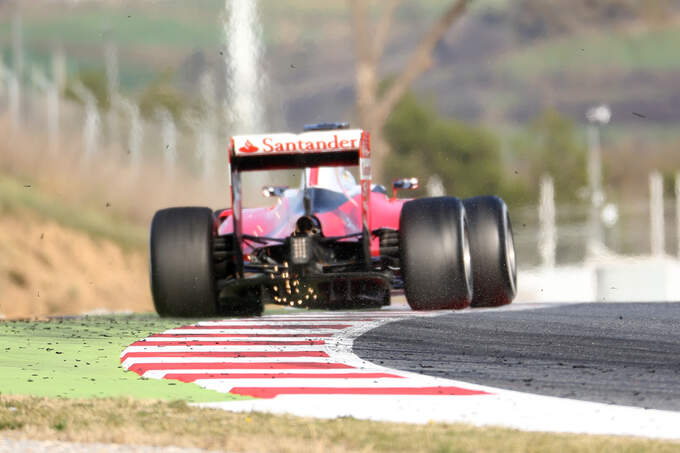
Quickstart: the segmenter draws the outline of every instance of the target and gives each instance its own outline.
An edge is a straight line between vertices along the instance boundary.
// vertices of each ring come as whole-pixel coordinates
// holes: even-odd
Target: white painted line
[[[195,346],[130,346],[125,349],[123,353],[140,352],[237,352],[278,352],[323,351],[322,347],[318,345],[307,346],[303,345],[297,345],[293,346],[287,345],[256,345],[252,346],[238,345],[234,346],[222,345],[199,345]]]
[[[166,363],[213,363],[217,364],[226,363],[264,363],[285,362],[333,363],[337,363],[337,359],[320,357],[287,357],[280,359],[269,357],[169,357],[131,357],[122,362],[122,368],[127,369],[135,365],[143,364]]]
[[[341,374],[345,374],[349,373],[354,374],[383,373],[386,371],[371,369],[340,368],[330,369],[302,368],[290,368],[286,369],[276,368],[255,369],[251,368],[243,369],[226,369],[214,368],[212,369],[174,369],[154,370],[146,371],[143,376],[149,378],[160,379],[164,378],[166,374],[244,374],[279,374],[283,375],[288,374],[313,374],[321,376],[326,375]],[[239,387],[243,381],[239,379]],[[283,381],[279,378],[274,378],[278,381]],[[338,379],[332,380],[337,383]],[[231,382],[233,385],[234,381],[232,378]]]
[[[231,320],[217,321],[206,321],[197,323],[196,326],[206,327],[210,327],[214,326],[218,327],[223,326],[250,326],[269,325],[289,325],[293,326],[324,325],[332,325],[357,323],[364,322],[359,319],[348,319],[326,320],[310,320],[306,319],[286,320],[277,320],[266,318],[256,321]],[[190,329],[195,332],[199,332],[206,329],[200,328],[202,329]]]
[[[304,329],[274,329],[258,328],[256,327],[251,329],[201,329],[200,331],[193,329],[175,329],[162,332],[166,334],[181,334],[190,335],[198,333],[213,334],[241,334],[246,333],[251,334],[288,334],[305,333]],[[314,333],[319,334],[336,334],[340,329],[328,329],[320,328],[318,329],[312,329]]]
[[[307,335],[303,337],[288,336],[282,337],[259,337],[255,336],[241,337],[206,337],[192,336],[170,337],[149,337],[144,340],[149,341],[160,342],[205,341],[217,341],[221,342],[228,341],[236,342],[259,341],[269,341],[273,342],[282,341],[307,341],[311,340],[316,341],[323,341],[331,337],[318,336],[323,334],[315,334]]]
[[[231,389],[244,387],[247,388],[305,388],[309,389],[318,388],[342,388],[346,389],[361,388],[381,389],[388,388],[410,388],[433,387],[424,382],[415,382],[409,379],[397,378],[330,378],[326,379],[304,378],[280,378],[258,379],[199,379],[194,382],[202,387],[218,391],[223,393],[225,388]],[[461,398],[454,395],[453,398]]]
[[[269,381],[277,381],[279,384],[272,387],[290,387],[292,382],[296,388],[301,382],[301,378],[285,378],[285,374],[296,374],[315,375],[319,378],[304,378],[305,387],[307,387],[307,381],[328,381],[325,386],[336,387],[339,381],[355,380],[360,381],[364,381],[367,379],[353,378],[333,379],[333,374],[356,374],[385,373],[385,371],[379,370],[359,370],[352,368],[317,369],[311,368],[290,368],[286,369],[276,368],[255,369],[251,368],[245,369],[228,369],[178,370],[153,370],[145,372],[142,376],[152,379],[162,379],[168,374],[212,374],[216,375],[225,374],[223,381],[228,381],[232,386],[243,387],[251,387],[251,385],[245,385],[247,379],[238,379],[238,385],[234,385],[237,379],[228,379],[226,375],[233,374],[262,374],[281,375],[281,377],[271,378],[265,378]],[[250,380],[257,383],[256,387],[271,387],[268,385],[264,385],[261,379],[254,378]],[[377,379],[396,379],[383,377],[381,378],[369,378],[371,382]],[[328,375],[328,379],[324,378]]]

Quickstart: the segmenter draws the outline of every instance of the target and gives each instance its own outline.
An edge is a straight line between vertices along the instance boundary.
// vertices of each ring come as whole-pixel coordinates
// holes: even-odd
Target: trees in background
[[[537,202],[539,182],[544,173],[553,176],[558,201],[575,201],[583,196],[586,185],[586,142],[572,122],[555,110],[547,110],[518,132],[516,138],[506,150],[502,152],[498,136],[490,130],[439,116],[434,108],[419,100],[409,91],[398,104],[385,125],[385,137],[392,151],[385,164],[385,178],[390,180],[402,177],[419,177],[424,186],[429,177],[436,175],[441,178],[447,194],[460,197],[488,194],[497,194],[513,205],[529,205]]]
[[[455,120],[440,117],[432,107],[419,101],[412,93],[407,93],[397,106],[388,120],[384,130],[386,139],[392,151],[390,157],[385,163],[385,176],[393,178],[414,176],[420,178],[423,186],[429,177],[436,174],[441,178],[447,193],[455,196],[462,197],[485,194],[504,194],[508,178],[504,171],[499,142],[493,134],[481,127],[472,126]]]
[[[523,184],[527,184],[527,202],[535,202],[537,197],[537,189],[541,176],[545,174],[552,176],[554,181],[556,198],[563,201],[574,201],[582,197],[587,186],[587,151],[584,137],[578,132],[574,123],[555,110],[549,109],[533,119],[515,141],[512,148],[513,158],[516,162],[517,171]]]
[[[408,90],[413,82],[431,66],[433,50],[450,26],[463,16],[472,0],[457,0],[452,2],[424,35],[400,72],[395,76],[391,85],[384,91],[379,91],[381,79],[379,68],[380,60],[385,50],[394,13],[400,0],[385,0],[382,4],[381,14],[376,25],[370,24],[370,2],[363,0],[349,0],[354,38],[356,64],[356,102],[360,124],[372,133],[374,179],[378,181],[382,179],[384,166],[388,160],[389,148],[383,133],[383,129],[392,111]]]
[[[550,0],[518,0],[512,4],[510,11],[514,25],[520,36],[526,39],[533,39],[565,33],[574,32],[582,28],[609,23],[614,23],[635,18],[651,21],[662,21],[668,18],[673,9],[677,7],[677,3],[672,0],[572,0],[568,1]]]

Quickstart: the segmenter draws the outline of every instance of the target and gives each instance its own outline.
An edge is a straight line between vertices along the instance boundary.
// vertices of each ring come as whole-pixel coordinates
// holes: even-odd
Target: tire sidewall
[[[472,307],[490,307],[508,304],[514,299],[517,289],[517,276],[513,234],[507,207],[503,200],[495,196],[482,196],[463,200],[466,210],[469,223],[474,282],[474,293],[472,303]]]
[[[217,308],[214,265],[212,257],[212,243],[214,227],[214,218],[210,208],[186,207],[165,209],[157,212],[152,221],[150,237],[150,275],[152,296],[156,310],[161,316],[178,317],[201,317],[217,315]]]
[[[399,228],[401,269],[407,301],[412,308],[417,310],[456,309],[464,308],[469,305],[472,293],[470,273],[470,258],[469,247],[466,251],[466,238],[467,230],[464,207],[458,198],[448,197],[438,197],[413,200],[405,203],[402,209]]]

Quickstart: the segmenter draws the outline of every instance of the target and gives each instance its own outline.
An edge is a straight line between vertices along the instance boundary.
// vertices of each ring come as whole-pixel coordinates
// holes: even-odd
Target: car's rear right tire
[[[472,308],[483,307],[497,307],[511,303],[517,292],[517,274],[513,235],[507,207],[503,200],[495,196],[480,196],[463,200],[470,229],[470,243],[474,284],[473,298],[471,304]]]
[[[153,217],[150,236],[150,276],[153,299],[156,310],[161,317],[208,317],[217,315],[217,303],[214,266],[212,249],[214,222],[213,212],[210,208],[192,207],[180,207],[160,210]]]
[[[404,204],[401,211],[399,235],[401,270],[406,298],[412,310],[461,309],[469,306],[472,298],[473,290],[472,270],[465,209],[459,199],[451,197],[440,197],[413,200]]]

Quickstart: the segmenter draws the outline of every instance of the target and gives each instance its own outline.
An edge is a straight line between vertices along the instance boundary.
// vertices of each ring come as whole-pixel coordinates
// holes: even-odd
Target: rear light
[[[311,258],[311,237],[304,235],[306,236],[292,236],[290,239],[290,257],[292,264],[305,264],[309,262]]]

